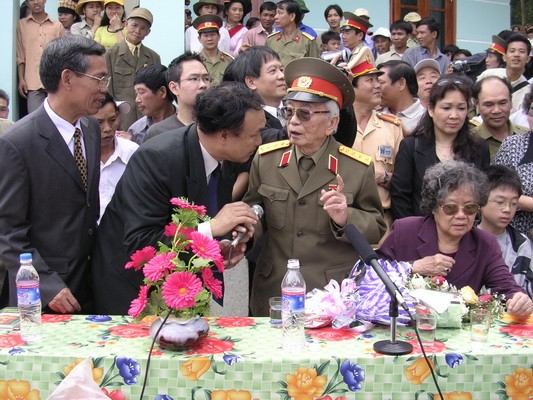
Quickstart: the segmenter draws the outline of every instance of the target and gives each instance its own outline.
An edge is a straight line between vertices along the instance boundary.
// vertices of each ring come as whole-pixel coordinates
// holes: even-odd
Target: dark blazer
[[[429,140],[422,136],[411,136],[402,140],[396,158],[393,176],[391,182],[391,190],[392,210],[394,219],[404,218],[410,216],[418,216],[422,215],[420,209],[422,180],[427,169],[439,161],[436,154],[435,145],[435,139]],[[482,141],[481,157],[473,163],[478,167],[484,171],[490,164],[490,154],[488,146],[486,142]]]
[[[465,286],[470,286],[477,294],[484,285],[493,291],[510,297],[517,292],[525,292],[516,282],[504,260],[496,236],[490,233],[475,227],[462,238],[457,252],[454,257],[456,263],[446,278],[448,282],[459,289]],[[427,256],[431,256],[439,253],[437,230],[435,220],[431,217],[409,217],[395,221],[389,234],[377,252],[379,257],[390,260],[405,261],[412,262]]]
[[[128,102],[131,108],[129,113],[124,118],[122,116],[121,127],[125,131],[130,125],[144,115],[137,109],[135,101],[134,82],[136,73],[144,66],[155,64],[161,64],[160,56],[154,51],[142,44],[139,51],[139,56],[137,60],[129,49],[125,39],[108,50],[105,55],[106,64],[111,80],[109,87],[109,92],[115,99]]]
[[[25,252],[32,252],[34,265],[40,276],[40,289],[43,306],[47,305],[61,289],[68,287],[80,304],[83,312],[92,312],[89,278],[89,261],[93,246],[99,210],[100,140],[100,127],[94,118],[80,118],[88,168],[88,191],[84,191],[80,173],[70,150],[42,105],[40,108],[15,124],[10,131],[0,137],[0,168],[2,175],[0,182],[0,256],[9,271],[9,305],[16,305],[15,276],[19,266],[19,254]]]
[[[93,260],[92,274],[94,283],[94,292],[97,313],[108,314],[126,314],[132,300],[136,298],[143,279],[142,272],[123,268],[135,251],[150,245],[156,247],[158,242],[165,239],[163,235],[165,226],[170,222],[172,210],[170,199],[174,197],[185,197],[197,204],[207,205],[207,186],[204,162],[196,130],[196,123],[186,127],[162,133],[145,142],[132,156],[107,208],[100,225]],[[231,194],[236,175],[228,163],[224,162],[218,190],[219,208],[231,201]]]

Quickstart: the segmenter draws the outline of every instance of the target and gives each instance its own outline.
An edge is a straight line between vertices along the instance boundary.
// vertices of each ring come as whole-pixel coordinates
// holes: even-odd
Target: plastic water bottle
[[[299,352],[303,350],[305,345],[305,307],[306,285],[302,275],[299,269],[300,267],[299,260],[295,259],[289,259],[287,266],[288,270],[283,279],[281,287],[282,297],[282,324],[283,332],[282,347],[285,351],[294,352]]]
[[[32,264],[32,255],[29,253],[24,253],[20,255],[20,267],[16,276],[17,299],[21,322],[20,329],[22,339],[26,341],[36,341],[41,339],[42,335],[41,302],[39,286],[39,276]]]

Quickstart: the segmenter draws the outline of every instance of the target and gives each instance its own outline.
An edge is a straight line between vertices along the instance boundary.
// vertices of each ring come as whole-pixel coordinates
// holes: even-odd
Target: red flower
[[[217,298],[222,298],[222,282],[215,278],[211,269],[209,268],[204,268],[201,272],[202,278],[206,287],[210,290],[213,296]]]
[[[330,327],[325,327],[327,328],[322,328],[314,330],[309,330],[305,331],[313,338],[316,339],[320,339],[328,341],[340,341],[353,339],[359,335],[359,333],[352,332],[348,330],[338,329],[334,329]]]
[[[439,287],[445,283],[446,281],[446,279],[444,277],[440,276],[433,276],[431,279],[431,280],[435,285],[435,286]]]
[[[512,336],[526,338],[533,338],[533,326],[528,324],[511,324],[500,328],[500,332],[505,332]]]
[[[165,303],[170,307],[176,309],[182,309],[195,306],[195,297],[203,288],[201,280],[195,275],[190,272],[184,271],[172,273],[162,285],[162,293]]]
[[[227,352],[233,349],[234,343],[230,341],[226,340],[221,340],[217,338],[206,337],[200,340],[191,351],[187,353],[188,355],[195,354],[218,354],[222,353]]]
[[[446,347],[445,343],[441,342],[435,340],[433,346],[431,347],[424,347],[426,353],[436,353],[441,352],[447,350],[447,345]],[[413,347],[413,353],[417,353],[420,354],[422,353],[421,349],[417,340],[411,340],[407,343],[410,343]]]
[[[243,317],[221,317],[216,320],[216,324],[221,327],[231,328],[234,327],[246,327],[255,325],[255,321],[251,318]]]
[[[138,298],[134,299],[131,303],[128,313],[131,317],[137,318],[147,305],[147,298],[149,290],[149,286],[145,285],[141,286]]]
[[[108,392],[107,389],[103,388],[102,387],[102,392],[108,397],[113,400],[126,400],[127,398],[123,392],[119,390],[113,390],[112,392]]]
[[[172,221],[165,226],[164,232],[164,236],[170,237],[174,237],[177,230],[177,227]]]
[[[179,207],[183,209],[190,209],[195,211],[200,215],[206,215],[207,212],[205,206],[191,204],[184,200],[179,198],[172,198],[170,201],[172,205],[178,206]]]
[[[196,231],[190,233],[190,239],[192,240],[191,247],[193,252],[197,257],[205,259],[212,260],[216,263],[223,263],[223,258],[221,254],[219,242],[204,235]]]
[[[490,294],[482,294],[484,295],[480,295],[478,299],[480,303],[489,303],[493,301],[494,299],[492,295]]]
[[[27,343],[21,338],[19,334],[6,334],[4,335],[0,335],[0,348],[12,348],[17,346],[21,346]]]
[[[114,336],[118,336],[124,338],[134,338],[149,337],[149,326],[142,324],[128,324],[124,325],[114,326],[109,328],[110,335]]]
[[[126,264],[125,267],[126,269],[133,268],[138,271],[143,267],[145,263],[152,259],[156,254],[157,252],[155,248],[151,246],[148,246],[144,248],[135,252],[130,258],[131,261]]]
[[[175,266],[172,261],[176,256],[175,252],[170,252],[157,255],[145,264],[143,271],[145,277],[151,281],[156,282],[164,276],[168,274]]]
[[[71,321],[72,317],[71,315],[59,314],[43,314],[42,317],[42,322],[45,323],[55,323],[66,322]]]

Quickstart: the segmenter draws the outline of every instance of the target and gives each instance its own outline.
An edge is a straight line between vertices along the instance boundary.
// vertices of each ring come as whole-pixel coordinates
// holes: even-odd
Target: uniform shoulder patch
[[[470,119],[469,122],[470,126],[473,127],[477,127],[481,125],[483,123],[479,121],[474,119]]]
[[[338,150],[342,154],[346,155],[346,156],[362,163],[369,166],[372,161],[372,157],[363,153],[357,151],[351,148],[344,146],[340,146]]]
[[[288,140],[281,140],[283,141],[278,141],[264,144],[258,147],[258,153],[261,155],[280,149],[290,147],[290,141]]]
[[[378,118],[384,121],[394,124],[398,126],[401,126],[401,120],[395,116],[394,115],[386,114],[379,112],[376,113],[376,114]]]
[[[274,37],[276,35],[280,34],[280,33],[279,31],[275,31],[273,32],[267,36],[267,38]]]
[[[230,54],[225,52],[221,52],[222,54],[230,60],[234,60],[234,57]]]
[[[303,36],[307,37],[309,40],[313,41],[316,39],[313,36],[305,32],[301,32]]]

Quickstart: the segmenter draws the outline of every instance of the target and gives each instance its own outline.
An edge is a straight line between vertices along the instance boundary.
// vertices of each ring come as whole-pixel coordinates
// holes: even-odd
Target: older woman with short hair
[[[436,164],[428,169],[423,178],[420,209],[424,216],[408,217],[395,221],[392,230],[378,251],[381,258],[400,261],[412,262],[412,273],[428,276],[445,276],[449,283],[459,288],[469,286],[478,293],[483,286],[506,296],[508,312],[520,318],[527,318],[533,312],[533,303],[522,288],[516,283],[504,260],[497,240],[494,235],[474,227],[475,217],[480,208],[486,204],[489,190],[486,175],[474,166],[463,161],[449,160]]]

